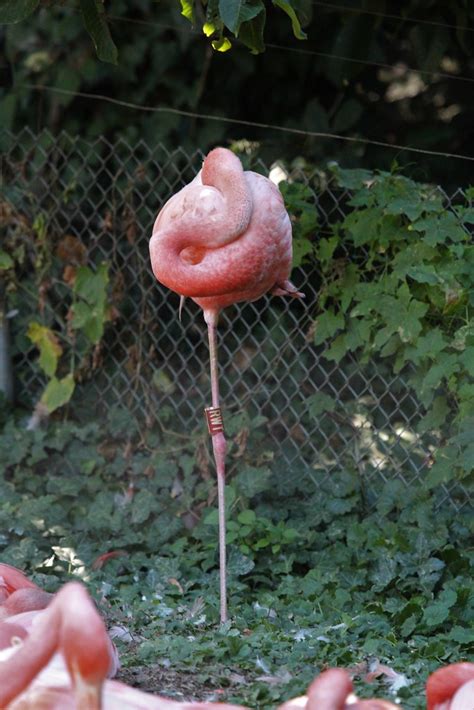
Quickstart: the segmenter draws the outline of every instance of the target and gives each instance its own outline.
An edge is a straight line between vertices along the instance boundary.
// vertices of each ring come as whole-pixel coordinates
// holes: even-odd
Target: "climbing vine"
[[[399,174],[361,170],[344,170],[333,164],[330,169],[339,187],[352,191],[344,218],[318,234],[314,233],[314,193],[304,185],[289,183],[282,187],[290,209],[295,215],[296,255],[298,263],[316,260],[322,270],[319,298],[314,316],[314,344],[325,347],[322,357],[339,364],[351,353],[363,364],[379,361],[387,363],[392,374],[404,373],[410,386],[425,408],[425,415],[418,425],[418,434],[430,434],[433,438],[433,455],[425,464],[430,468],[425,482],[431,487],[453,480],[471,482],[474,469],[474,444],[472,438],[474,423],[474,246],[472,238],[474,187],[459,193],[458,201],[449,207],[440,190],[411,180]],[[338,405],[332,397],[323,394],[317,411],[335,411]]]

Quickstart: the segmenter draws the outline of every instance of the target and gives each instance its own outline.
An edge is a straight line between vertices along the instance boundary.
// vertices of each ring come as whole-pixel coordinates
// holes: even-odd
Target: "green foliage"
[[[117,64],[118,52],[110,33],[106,18],[104,6],[102,0],[80,0],[84,24],[94,43],[97,55],[100,60],[114,64]]]
[[[73,292],[75,299],[72,309],[71,327],[77,330],[82,330],[92,344],[96,344],[101,340],[107,318],[107,286],[109,281],[108,266],[104,261],[98,268],[96,272],[85,266],[80,267],[76,272],[73,287]]]
[[[306,457],[305,441],[294,439],[301,453],[298,465],[288,466],[268,435],[268,419],[246,408],[225,418],[230,451],[227,494],[231,624],[216,631],[218,613],[215,484],[203,431],[173,433],[169,406],[157,407],[156,426],[136,419],[128,409],[110,409],[100,422],[92,420],[86,381],[92,366],[100,367],[100,344],[110,312],[110,288],[118,289],[105,264],[85,268],[88,245],[52,232],[45,216],[12,221],[5,247],[9,298],[22,315],[17,325],[17,350],[24,352],[26,333],[39,351],[38,365],[50,380],[41,401],[51,412],[68,400],[76,379],[74,424],[53,417],[48,429],[25,431],[23,422],[7,411],[0,419],[0,556],[31,573],[51,590],[70,577],[84,579],[98,596],[108,598],[110,620],[128,624],[137,642],[122,649],[125,668],[149,668],[151,677],[159,658],[184,677],[200,676],[203,686],[225,687],[227,699],[264,708],[302,692],[318,670],[329,665],[352,666],[374,656],[407,675],[412,683],[398,694],[406,709],[423,708],[422,688],[428,674],[442,663],[466,659],[472,651],[472,516],[439,503],[439,484],[471,486],[474,451],[472,442],[473,362],[472,242],[466,230],[472,224],[472,190],[448,212],[438,191],[394,174],[342,170],[333,165],[334,187],[353,191],[342,221],[322,229],[317,222],[313,190],[291,181],[281,187],[293,218],[297,259],[304,270],[315,258],[320,268],[319,301],[306,337],[315,341],[318,356],[349,368],[353,357],[375,377],[379,364],[388,382],[401,373],[427,410],[416,431],[429,449],[423,483],[406,486],[399,476],[409,469],[405,454],[374,477],[365,447],[370,418],[383,411],[382,435],[393,436],[380,403],[368,407],[365,393],[334,399],[334,388],[313,389],[298,417],[318,419],[320,440],[330,437],[335,447],[350,429],[355,453],[325,480],[320,461]],[[283,346],[276,313],[265,322],[270,336],[263,345],[275,379],[279,376],[271,356]],[[150,380],[162,401],[174,391],[165,364]],[[387,695],[386,689],[357,683],[360,695]],[[295,381],[275,389],[276,406]],[[295,357],[294,377],[301,382],[304,363]],[[111,550],[120,554],[101,565],[93,562]],[[293,443],[293,433],[281,442],[282,451]],[[88,423],[79,425],[81,403]],[[16,273],[27,287],[18,291]],[[354,435],[356,418],[364,423]]]
[[[61,379],[58,379],[54,376],[51,377],[41,397],[41,402],[50,414],[69,402],[73,394],[75,387],[74,377],[73,373],[70,373]]]
[[[231,48],[231,42],[224,32],[228,30],[256,54],[265,49],[263,37],[266,17],[266,9],[263,0],[174,0],[181,5],[181,14],[195,26],[197,18],[203,18],[201,24],[203,33],[211,39],[211,45],[215,50],[224,52]],[[103,0],[79,0],[84,26],[92,39],[98,59],[113,64],[117,64],[119,54],[111,34]],[[0,0],[0,23],[18,23],[33,13],[39,5],[39,0]],[[305,5],[306,12],[310,4],[307,0],[303,3],[292,0],[273,0],[273,5],[282,9],[290,20],[294,36],[299,39],[307,39],[301,28],[302,18],[306,17],[300,6]],[[56,4],[61,5],[60,1],[56,0]]]
[[[407,676],[411,684],[397,693],[406,710],[424,708],[423,686],[428,674],[441,664],[467,659],[473,650],[474,598],[472,594],[472,516],[436,508],[428,491],[392,480],[382,485],[374,511],[366,511],[362,479],[355,473],[340,471],[313,493],[285,488],[284,474],[254,465],[258,435],[228,486],[230,603],[231,623],[218,629],[218,590],[214,487],[192,457],[201,437],[183,440],[157,431],[138,430],[129,412],[116,409],[105,422],[83,425],[52,423],[47,431],[26,432],[9,417],[0,438],[0,555],[3,561],[19,566],[52,591],[71,577],[86,580],[94,593],[107,599],[109,622],[127,626],[136,641],[130,645],[118,641],[125,673],[138,666],[147,689],[163,692],[152,679],[160,658],[173,667],[175,691],[189,674],[199,679],[193,693],[204,696],[211,687],[224,688],[222,699],[265,708],[302,693],[317,672],[327,666],[353,666],[375,657]],[[376,687],[355,681],[359,694],[390,697],[382,682]],[[189,531],[182,525],[191,503],[197,525]],[[92,566],[99,555],[120,549],[117,558]],[[237,451],[231,436],[231,455]],[[125,447],[123,431],[130,437]],[[259,483],[252,491],[248,482]]]
[[[302,185],[289,183],[283,190],[289,208],[297,219],[295,230],[297,259],[302,252],[319,261],[322,279],[314,325],[314,343],[324,347],[322,357],[339,364],[351,353],[362,363],[381,362],[391,377],[401,373],[426,409],[425,416],[419,425],[419,434],[430,432],[432,456],[425,479],[426,486],[430,488],[458,480],[470,486],[473,480],[474,466],[472,431],[474,419],[474,247],[469,229],[473,217],[469,193],[450,210],[446,208],[439,191],[430,186],[415,182],[395,173],[343,170],[333,164],[332,170],[338,185],[353,190],[348,205],[353,209],[326,234],[315,240],[312,221],[314,212],[313,198]],[[312,415],[335,410],[335,404],[328,395],[318,394],[309,402]]]
[[[254,0],[204,3],[190,0],[158,3],[150,0],[131,5],[123,0],[109,0],[105,5],[108,27],[119,52],[118,67],[109,62],[100,62],[82,20],[79,3],[44,2],[25,21],[6,27],[5,59],[14,69],[15,83],[0,99],[0,127],[20,132],[27,125],[34,131],[46,126],[58,136],[62,130],[84,138],[105,135],[109,140],[119,136],[133,146],[144,140],[153,146],[162,141],[168,146],[181,146],[189,152],[243,139],[260,144],[260,156],[269,163],[279,156],[291,160],[302,155],[317,166],[335,157],[346,166],[389,167],[395,152],[370,142],[365,145],[278,132],[169,114],[166,109],[272,124],[313,132],[328,132],[379,141],[469,155],[470,147],[464,126],[474,123],[468,83],[456,79],[469,76],[473,47],[468,29],[474,18],[474,6],[461,0],[436,1],[428,7],[419,0],[405,3],[403,16],[428,20],[428,24],[408,22],[389,12],[378,17],[337,4],[316,5],[309,0],[293,0],[283,5],[294,10],[301,28],[312,28],[304,45],[291,37],[290,15],[273,3]],[[431,179],[455,186],[470,180],[470,162],[425,156],[422,162],[409,164],[409,171],[419,179]],[[124,105],[78,96],[78,92],[107,96],[119,102],[159,108],[160,112],[132,110]],[[232,44],[231,52],[209,52],[209,40],[220,50]],[[398,160],[411,163],[411,155],[397,151]],[[249,52],[264,52],[262,56],[254,59]],[[393,65],[393,69],[380,70],[380,64]]]
[[[46,385],[38,401],[50,414],[69,402],[74,392],[76,380],[87,380],[87,370],[95,369],[94,359],[97,355],[104,332],[106,322],[110,320],[109,279],[109,266],[104,261],[95,268],[77,264],[85,259],[86,247],[76,237],[53,234],[44,214],[40,213],[29,226],[25,217],[19,226],[16,222],[16,214],[11,220],[12,229],[5,241],[5,251],[0,252],[0,263],[5,271],[9,302],[24,311],[20,349],[27,351],[31,343],[39,352],[38,365],[46,380]],[[21,274],[21,288],[16,274]],[[55,287],[52,294],[52,279]]]
[[[20,22],[30,15],[37,7],[39,3],[39,0],[0,0],[0,22],[7,24]]]

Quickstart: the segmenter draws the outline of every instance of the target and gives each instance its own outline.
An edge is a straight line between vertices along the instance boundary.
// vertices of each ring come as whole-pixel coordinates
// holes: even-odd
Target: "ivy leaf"
[[[347,338],[346,334],[342,334],[335,338],[335,339],[328,349],[324,354],[324,357],[329,360],[339,363],[342,359],[347,353],[349,349],[347,343]]]
[[[433,216],[418,220],[408,227],[410,231],[412,230],[424,232],[424,241],[431,246],[442,244],[449,240],[454,242],[466,240],[468,237],[466,233],[461,227],[455,214],[451,212],[447,212],[441,215]]]
[[[77,270],[74,285],[74,294],[81,299],[74,304],[72,310],[73,316],[71,324],[74,329],[82,329],[92,343],[97,343],[102,338],[105,323],[107,319],[106,308],[107,286],[109,280],[107,264],[102,263],[95,273],[88,267],[81,267]]]
[[[250,499],[263,492],[270,489],[272,485],[271,479],[272,473],[270,469],[265,467],[259,467],[247,466],[235,477],[235,483],[240,494]]]
[[[237,577],[246,575],[255,567],[255,563],[251,557],[245,555],[237,549],[233,548],[230,551],[227,566],[228,572],[231,577]]]
[[[430,627],[438,626],[444,622],[449,616],[450,610],[457,600],[457,593],[452,589],[444,589],[440,594],[438,600],[427,606],[424,612],[422,620],[424,622]]]
[[[435,328],[424,335],[419,337],[416,341],[415,345],[406,349],[406,359],[413,361],[416,365],[422,360],[428,358],[434,361],[443,350],[447,344],[447,342],[439,328]]]
[[[304,259],[304,257],[311,253],[313,249],[313,244],[309,239],[303,238],[293,240],[293,268],[300,266]]]
[[[449,639],[454,641],[459,644],[472,645],[473,635],[472,628],[458,626],[454,626],[447,635]]]
[[[321,414],[334,411],[336,407],[336,402],[333,398],[328,395],[324,393],[320,392],[320,393],[313,395],[308,398],[308,406],[310,414],[314,417],[317,417]]]
[[[37,346],[40,351],[39,363],[42,370],[51,378],[56,371],[58,360],[63,351],[56,335],[48,328],[36,322],[30,322],[27,333],[27,337]]]
[[[117,64],[118,54],[117,48],[111,36],[107,22],[105,12],[104,5],[101,0],[80,0],[80,4],[83,16],[85,26],[93,41],[98,57],[101,61]]]
[[[136,524],[140,524],[146,521],[149,517],[151,513],[156,507],[156,502],[154,497],[149,491],[141,490],[133,497],[132,512],[132,523]]]
[[[415,266],[408,269],[406,273],[411,278],[415,281],[419,283],[429,284],[434,285],[439,283],[443,280],[437,275],[435,267],[431,265],[424,265],[420,266]]]
[[[14,262],[12,258],[11,258],[9,254],[2,250],[0,250],[0,270],[6,270],[10,268],[14,265]]]
[[[301,27],[300,22],[292,5],[290,0],[273,0],[273,4],[283,10],[289,17],[291,21],[292,25],[293,32],[296,38],[303,40],[307,38],[307,35],[302,31]]]
[[[355,211],[349,214],[344,221],[343,225],[351,235],[355,246],[359,246],[374,241],[374,234],[378,234],[378,226],[383,217],[383,212],[381,208],[377,207],[372,207],[363,210]]]
[[[427,432],[434,429],[438,429],[446,420],[449,413],[449,407],[448,402],[445,396],[439,396],[434,399],[430,410],[420,421],[417,426],[417,431],[421,433]]]
[[[449,607],[442,603],[435,603],[430,605],[425,609],[422,620],[429,626],[432,627],[438,626],[444,622],[448,618],[449,614]]]
[[[438,387],[442,380],[448,378],[453,374],[459,371],[460,367],[458,355],[454,354],[449,354],[432,366],[424,378],[422,383],[421,392],[432,392],[437,387]]]
[[[316,318],[316,326],[314,340],[316,345],[324,343],[328,339],[335,335],[337,331],[344,327],[345,319],[341,313],[334,313],[333,309],[329,309]]]
[[[74,391],[75,385],[73,374],[71,373],[59,380],[55,377],[52,377],[41,397],[41,402],[46,408],[50,414],[68,402],[69,402]]]
[[[39,4],[39,0],[0,0],[0,24],[12,24],[17,23],[27,18],[31,14],[32,14]]]
[[[459,355],[459,360],[463,365],[466,370],[471,377],[474,377],[474,346],[470,346],[465,349],[463,353]]]
[[[456,453],[454,447],[446,447],[438,451],[436,455],[436,461],[430,470],[425,480],[426,486],[430,489],[442,484],[448,483],[453,477],[453,471],[456,461]]]
[[[333,162],[329,163],[328,167],[335,177],[338,184],[342,187],[352,190],[362,190],[365,196],[367,193],[366,184],[370,181],[372,181],[374,176],[371,171],[363,169],[342,169],[337,163]]]

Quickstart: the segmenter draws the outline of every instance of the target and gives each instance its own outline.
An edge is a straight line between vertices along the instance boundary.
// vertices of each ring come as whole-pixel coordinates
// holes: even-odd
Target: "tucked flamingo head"
[[[474,679],[474,663],[465,662],[453,664],[440,668],[430,675],[427,682],[426,687],[427,710],[444,710],[449,708],[449,702],[461,687]]]
[[[150,257],[154,274],[158,281],[182,296],[190,296],[216,322],[218,311],[233,303],[256,300],[268,292],[280,295],[301,296],[289,281],[292,254],[291,237],[291,223],[278,188],[264,176],[251,171],[244,171],[239,158],[226,148],[215,148],[206,157],[201,171],[194,180],[179,191],[163,206],[155,222],[150,243]]]
[[[111,645],[104,625],[93,603],[84,587],[77,583],[69,583],[61,591],[61,626],[59,640],[59,646],[62,652],[74,686],[77,707],[95,710],[101,707],[101,695],[103,683],[107,676],[111,663]]]

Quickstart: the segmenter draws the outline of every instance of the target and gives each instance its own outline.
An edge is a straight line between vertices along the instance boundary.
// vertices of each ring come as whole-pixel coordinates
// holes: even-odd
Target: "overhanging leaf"
[[[248,21],[242,22],[239,32],[239,38],[241,42],[251,49],[253,55],[263,52],[265,50],[264,37],[264,30],[266,19],[266,11],[264,6],[262,4],[262,10],[252,19]]]
[[[219,12],[222,20],[228,29],[230,29],[238,37],[241,24],[251,20],[261,13],[264,9],[264,5],[260,0],[249,2],[245,0],[219,0]]]
[[[106,19],[103,2],[100,0],[80,0],[80,3],[85,26],[93,41],[98,57],[101,61],[117,64],[118,53],[117,48],[111,36],[109,28]]]
[[[35,10],[39,3],[39,0],[0,0],[0,24],[11,24],[19,22],[25,19]]]
[[[231,47],[232,45],[230,41],[227,37],[222,37],[211,42],[213,49],[220,52],[224,52],[228,51]]]
[[[194,25],[195,21],[194,8],[194,0],[181,0],[181,14],[187,19]]]
[[[300,22],[290,0],[273,0],[273,4],[283,10],[289,17],[291,21],[292,25],[293,32],[296,38],[301,39],[306,39],[307,35],[303,31],[301,28]]]

